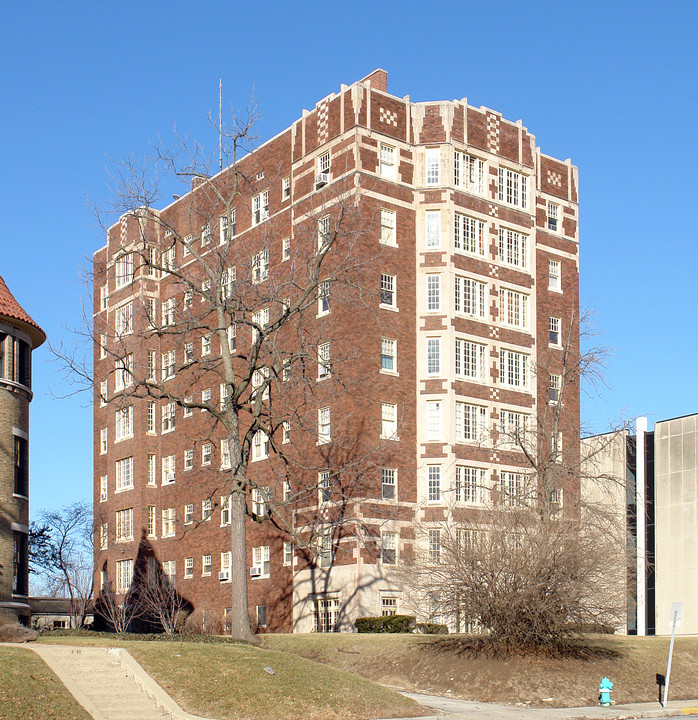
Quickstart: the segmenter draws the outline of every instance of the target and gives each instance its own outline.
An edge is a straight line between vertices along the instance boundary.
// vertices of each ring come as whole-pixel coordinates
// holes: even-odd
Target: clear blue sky
[[[137,2],[100,3],[77,0],[70,3],[3,3],[0,13],[0,128],[2,132],[2,230],[0,270],[11,290],[56,344],[67,326],[79,324],[85,291],[79,268],[104,241],[86,209],[85,195],[96,201],[106,198],[106,158],[147,153],[150,140],[176,126],[214,145],[205,114],[217,108],[219,76],[223,81],[225,102],[242,105],[253,87],[264,117],[257,127],[261,140],[271,137],[326,95],[382,66],[389,73],[389,91],[418,101],[461,98],[496,109],[510,120],[522,119],[546,154],[571,159],[580,168],[582,304],[596,309],[599,341],[614,348],[603,401],[586,402],[582,412],[596,432],[621,415],[649,414],[651,421],[698,411],[698,399],[693,380],[698,349],[695,336],[698,168],[696,68],[697,62],[698,4],[686,2],[430,2],[199,2]],[[32,516],[42,508],[92,497],[92,427],[90,397],[59,401],[49,394],[59,379],[46,347],[36,352],[31,427]]]

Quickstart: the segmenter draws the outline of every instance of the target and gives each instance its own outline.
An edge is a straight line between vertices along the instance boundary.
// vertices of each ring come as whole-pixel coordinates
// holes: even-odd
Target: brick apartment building
[[[565,405],[553,442],[573,461],[579,457],[579,397],[577,384],[566,380],[564,358],[578,353],[578,215],[576,167],[542,154],[529,130],[489,109],[469,106],[466,100],[414,103],[387,93],[387,73],[381,70],[325,98],[288,128],[238,161],[239,191],[230,207],[220,202],[233,183],[231,168],[195,182],[192,190],[160,210],[135,210],[110,228],[106,245],[95,253],[95,486],[97,587],[111,580],[120,594],[126,590],[141,557],[160,564],[194,608],[219,621],[230,604],[230,542],[226,493],[227,459],[223,429],[205,409],[221,407],[228,394],[213,366],[221,361],[220,322],[225,321],[238,368],[248,361],[246,348],[299,290],[293,275],[310,264],[325,235],[337,231],[332,263],[350,268],[336,288],[318,279],[313,307],[295,341],[304,349],[295,356],[287,329],[282,343],[291,370],[271,359],[268,372],[258,372],[266,403],[284,406],[288,418],[252,437],[248,474],[256,480],[248,499],[247,556],[250,617],[271,631],[324,631],[349,628],[355,617],[409,611],[425,617],[439,613],[412,596],[398,569],[400,559],[439,552],[439,533],[446,523],[478,517],[479,508],[513,493],[529,467],[511,439],[520,427],[544,424],[550,407]],[[199,275],[190,286],[171,270],[191,263],[218,268],[221,292],[247,298],[207,333],[190,321],[212,281]],[[285,532],[283,517],[311,542],[306,548]],[[192,198],[213,188],[224,189],[202,209]],[[149,381],[173,390],[146,392]],[[346,520],[335,533],[337,506]],[[272,521],[255,522],[273,506]],[[573,477],[563,492],[577,491]]]

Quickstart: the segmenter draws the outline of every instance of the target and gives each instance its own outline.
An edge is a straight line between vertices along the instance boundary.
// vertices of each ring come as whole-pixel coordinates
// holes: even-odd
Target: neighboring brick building
[[[344,496],[354,530],[319,538],[308,558],[273,524],[248,522],[250,614],[272,631],[346,629],[357,616],[388,614],[413,606],[394,569],[398,558],[414,555],[416,545],[438,551],[438,530],[448,521],[477,516],[479,506],[515,489],[527,463],[510,441],[518,427],[543,425],[564,391],[564,411],[558,415],[563,452],[574,466],[579,456],[579,392],[563,364],[578,355],[578,216],[576,167],[542,154],[527,129],[493,111],[469,106],[466,100],[416,103],[387,94],[387,74],[379,69],[365,79],[327,97],[287,129],[238,162],[247,180],[230,212],[211,199],[208,215],[192,217],[192,199],[202,186],[226,188],[233,181],[227,169],[157,213],[156,221],[126,215],[109,230],[107,245],[95,254],[95,506],[98,585],[108,577],[123,591],[141,555],[157,557],[192,606],[217,619],[230,604],[226,573],[230,543],[222,501],[220,431],[212,429],[208,414],[157,399],[130,400],[124,365],[135,375],[172,378],[173,395],[216,406],[219,384],[193,371],[204,357],[218,358],[217,339],[187,333],[183,315],[196,309],[199,295],[137,259],[158,257],[164,266],[187,266],[194,252],[208,258],[230,230],[235,240],[219,268],[231,283],[248,284],[265,313],[269,304],[283,306],[284,280],[311,259],[339,214],[357,208],[352,237],[358,257],[353,281],[329,299],[321,289],[309,332],[317,341],[318,367],[292,423],[314,426],[311,433],[291,432],[291,441],[307,468],[291,472],[291,491],[315,472],[313,498],[323,500],[336,456],[347,465],[348,438],[355,438],[373,470],[361,473],[355,498]],[[263,474],[280,463],[261,435],[251,452],[250,472]],[[250,316],[230,318],[233,343],[244,344]],[[314,512],[307,496],[292,499],[295,522]],[[288,488],[271,478],[269,494],[282,503]],[[176,227],[191,250],[174,241],[168,228]],[[324,455],[330,476],[312,469]],[[288,440],[286,424],[278,431],[277,449]],[[175,336],[165,327],[181,320],[182,334]],[[572,476],[564,492],[576,493],[579,482]]]
[[[29,404],[32,398],[31,381],[31,352],[45,341],[45,334],[19,304],[0,276],[0,554],[0,624],[14,622],[29,623],[31,611],[28,599],[29,448]]]

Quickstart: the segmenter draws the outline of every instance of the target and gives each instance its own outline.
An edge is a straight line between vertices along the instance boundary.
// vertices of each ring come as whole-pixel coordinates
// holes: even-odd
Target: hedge
[[[413,631],[416,625],[416,620],[415,616],[397,615],[390,616],[357,618],[354,624],[359,633],[408,633]]]

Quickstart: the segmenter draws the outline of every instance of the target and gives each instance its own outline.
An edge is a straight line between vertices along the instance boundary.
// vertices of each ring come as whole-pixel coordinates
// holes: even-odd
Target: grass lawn
[[[263,635],[263,647],[289,652],[402,689],[431,692],[472,700],[506,703],[529,703],[533,706],[580,706],[598,704],[598,684],[605,674],[614,682],[613,699],[618,703],[653,701],[659,697],[654,675],[666,672],[669,637],[589,636],[587,643],[594,651],[589,659],[571,658],[515,657],[506,659],[474,658],[460,651],[455,642],[459,636],[425,636],[389,634],[347,634],[341,635]],[[678,637],[675,642],[669,699],[698,699],[698,637]]]
[[[43,661],[33,652],[24,648],[0,647],[0,720],[44,720],[52,718],[63,720],[90,720],[91,717],[68,692],[63,685]]]

